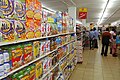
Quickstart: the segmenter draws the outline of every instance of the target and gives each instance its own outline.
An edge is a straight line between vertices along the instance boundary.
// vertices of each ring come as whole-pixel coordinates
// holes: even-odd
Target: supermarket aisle
[[[76,68],[71,76],[72,77],[68,80],[120,80],[120,60],[117,58],[115,58],[110,55],[109,55],[106,57],[102,57],[100,54],[100,50],[101,50],[99,46],[99,49],[91,50],[92,51],[88,50],[85,50],[83,56],[84,56],[84,60],[83,64],[76,65],[78,66]]]

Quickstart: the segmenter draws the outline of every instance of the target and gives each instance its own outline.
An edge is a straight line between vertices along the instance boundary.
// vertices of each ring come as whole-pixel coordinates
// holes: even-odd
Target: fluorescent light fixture
[[[76,20],[76,23],[81,24],[83,23],[78,20]]]
[[[42,4],[43,10],[47,11],[45,12],[54,13],[52,14],[56,13],[56,11],[47,7],[43,5]]]

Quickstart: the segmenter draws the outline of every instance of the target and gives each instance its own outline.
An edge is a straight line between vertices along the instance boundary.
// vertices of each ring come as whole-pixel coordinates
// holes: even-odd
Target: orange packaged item
[[[27,43],[25,44],[24,45],[24,55],[23,60],[24,58],[24,64],[25,64],[33,60],[33,54],[32,50],[33,52],[32,43]]]

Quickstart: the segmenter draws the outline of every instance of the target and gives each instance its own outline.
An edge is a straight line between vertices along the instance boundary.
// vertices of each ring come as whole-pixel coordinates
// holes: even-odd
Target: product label
[[[4,62],[9,62],[10,58],[9,57],[9,53],[7,52],[5,52],[3,53],[4,57]]]
[[[4,62],[4,58],[3,54],[0,54],[0,64],[3,64]]]

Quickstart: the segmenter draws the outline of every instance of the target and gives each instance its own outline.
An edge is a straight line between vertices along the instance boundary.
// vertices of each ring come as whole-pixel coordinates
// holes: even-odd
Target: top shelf
[[[23,40],[10,42],[0,42],[0,47],[3,46],[14,44],[22,43],[31,41],[42,40],[43,39],[55,37],[64,35],[73,34],[76,32],[70,32],[68,33],[63,33],[54,35],[43,37],[30,39]]]

